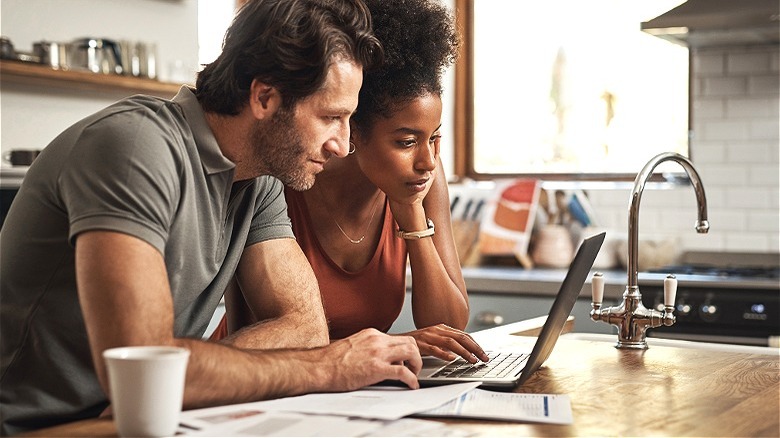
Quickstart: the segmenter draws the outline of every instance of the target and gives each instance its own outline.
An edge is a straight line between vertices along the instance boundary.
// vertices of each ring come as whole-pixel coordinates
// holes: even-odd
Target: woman
[[[357,110],[351,119],[351,154],[345,159],[329,160],[310,191],[298,192],[288,188],[285,193],[294,232],[317,276],[332,339],[344,338],[369,326],[387,332],[400,313],[405,295],[407,255],[412,273],[412,312],[417,330],[406,334],[415,338],[422,355],[433,355],[450,361],[458,355],[472,362],[489,360],[484,352],[463,330],[469,319],[468,299],[452,234],[447,185],[439,160],[439,151],[442,105],[441,73],[456,58],[458,39],[452,18],[444,7],[433,0],[368,0],[376,34],[385,49],[385,63],[379,68],[365,73]],[[226,291],[227,325],[230,333],[252,321],[239,291]],[[224,320],[212,339],[224,336],[226,329]]]

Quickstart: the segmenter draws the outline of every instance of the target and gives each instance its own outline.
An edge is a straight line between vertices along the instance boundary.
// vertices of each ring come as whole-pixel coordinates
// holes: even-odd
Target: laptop
[[[551,353],[562,331],[604,241],[605,233],[602,232],[583,241],[571,263],[536,342],[530,354],[507,351],[489,351],[490,362],[471,364],[461,358],[451,361],[447,361],[432,357],[423,357],[423,367],[417,378],[421,386],[426,386],[479,381],[482,387],[511,389],[522,384],[541,366]]]

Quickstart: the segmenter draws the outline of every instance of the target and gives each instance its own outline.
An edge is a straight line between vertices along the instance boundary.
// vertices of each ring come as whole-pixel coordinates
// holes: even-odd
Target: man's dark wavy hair
[[[389,117],[396,111],[416,98],[428,94],[442,95],[442,74],[447,67],[455,62],[461,40],[454,23],[454,18],[440,0],[365,0],[371,13],[374,27],[374,33],[382,45],[384,53],[384,63],[379,67],[364,74],[364,80],[360,92],[358,108],[352,118],[358,128],[367,128],[378,116]]]
[[[291,108],[300,100],[319,90],[324,82],[329,68],[333,63],[344,59],[353,61],[367,70],[382,62],[382,48],[373,34],[370,13],[362,0],[249,0],[239,10],[225,35],[221,55],[198,74],[195,93],[204,110],[227,115],[236,115],[248,102],[248,94],[252,80],[256,78],[278,89],[282,95],[284,107]]]

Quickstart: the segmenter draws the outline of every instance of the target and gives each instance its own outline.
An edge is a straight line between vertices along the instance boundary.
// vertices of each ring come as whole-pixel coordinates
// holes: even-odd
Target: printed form
[[[420,419],[404,418],[409,416],[467,418],[558,424],[572,424],[572,415],[569,396],[563,395],[504,393],[478,389],[479,382],[474,382],[411,390],[393,387],[370,387],[346,393],[314,394],[257,402],[183,411],[180,420],[179,435],[191,436],[396,436],[401,429],[404,436],[466,436],[471,435],[454,425]]]
[[[496,420],[526,422],[534,422],[556,424],[572,424],[573,420],[569,395],[509,393],[494,392],[478,389],[472,389],[459,397],[437,408],[421,412],[415,415],[423,417],[441,417],[491,419]]]

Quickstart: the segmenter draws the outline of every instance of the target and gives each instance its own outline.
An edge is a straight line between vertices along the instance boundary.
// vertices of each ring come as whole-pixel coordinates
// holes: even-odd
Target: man
[[[363,67],[370,67],[382,52],[371,32],[369,12],[359,0],[253,0],[240,10],[227,33],[222,55],[199,74],[195,90],[184,87],[172,101],[143,96],[130,97],[75,124],[49,144],[28,172],[3,227],[0,260],[0,417],[3,435],[99,415],[109,404],[106,370],[101,354],[105,349],[127,345],[175,345],[191,349],[184,400],[185,409],[320,391],[351,390],[386,379],[400,380],[414,388],[421,361],[414,339],[392,337],[370,330],[328,345],[327,327],[314,274],[293,238],[283,196],[283,183],[300,190],[309,188],[328,157],[348,154],[349,117],[356,108]],[[225,288],[240,287],[259,323],[233,335],[224,345],[200,341]],[[345,365],[366,362],[358,370]]]

